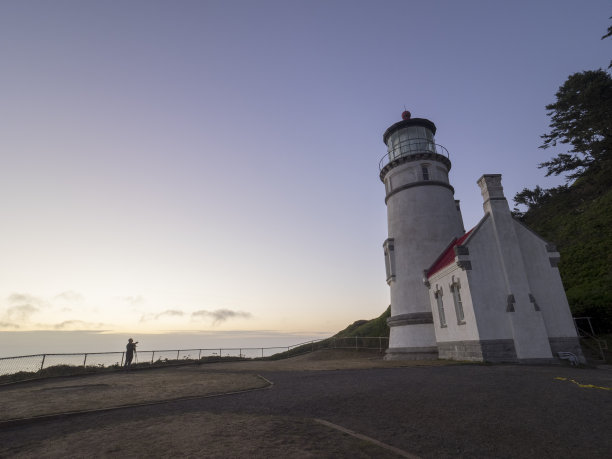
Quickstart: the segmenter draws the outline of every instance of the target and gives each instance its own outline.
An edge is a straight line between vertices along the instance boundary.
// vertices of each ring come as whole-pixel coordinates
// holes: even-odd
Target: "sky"
[[[555,153],[538,149],[549,122],[545,108],[570,73],[606,67],[611,59],[612,40],[603,40],[612,15],[609,1],[461,1],[206,1],[4,1],[0,3],[0,210],[0,332],[95,330],[131,333],[198,331],[231,332],[335,333],[356,320],[378,317],[389,305],[382,246],[387,236],[384,188],[378,176],[378,162],[386,151],[381,135],[406,109],[437,124],[436,142],[448,148],[452,165],[450,177],[468,229],[482,217],[482,201],[476,181],[484,173],[501,173],[508,200],[525,187],[559,185],[563,178],[546,178],[537,165]]]

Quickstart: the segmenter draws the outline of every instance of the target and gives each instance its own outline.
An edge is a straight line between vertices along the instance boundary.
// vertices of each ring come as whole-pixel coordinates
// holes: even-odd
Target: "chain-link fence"
[[[0,358],[0,376],[9,375],[19,373],[39,373],[50,368],[63,367],[102,368],[117,366],[118,368],[123,362],[125,352],[105,352],[103,353],[78,353],[56,354],[38,354],[34,355]]]
[[[310,352],[323,349],[342,349],[365,350],[374,350],[381,353],[388,348],[389,341],[389,337],[333,337],[325,339],[313,341],[292,347],[283,352],[272,355],[268,358],[273,360],[291,357]]]
[[[291,346],[279,347],[241,348],[243,347],[227,348],[189,349],[141,351],[135,352],[132,362],[132,367],[160,366],[192,362],[205,362],[225,360],[271,359],[285,358],[322,349],[375,349],[383,352],[388,346],[388,337],[345,337],[311,341]],[[33,355],[0,358],[0,383],[39,377],[104,371],[122,368],[125,362],[125,352],[104,352],[100,353],[40,354]]]
[[[388,348],[389,337],[362,337],[354,336],[356,337],[329,338],[320,342],[327,341],[330,343],[325,348],[354,349],[376,349],[382,352]]]

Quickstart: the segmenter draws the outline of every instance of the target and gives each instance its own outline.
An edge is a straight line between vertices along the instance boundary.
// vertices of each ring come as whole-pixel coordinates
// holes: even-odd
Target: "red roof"
[[[459,238],[455,238],[447,248],[442,253],[428,270],[427,275],[428,278],[451,264],[455,261],[455,257],[454,248],[462,244],[473,230],[472,229],[466,233]]]

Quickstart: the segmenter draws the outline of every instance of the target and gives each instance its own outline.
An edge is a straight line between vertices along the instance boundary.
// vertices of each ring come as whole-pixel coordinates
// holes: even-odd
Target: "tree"
[[[547,168],[547,176],[565,173],[568,180],[573,180],[581,176],[589,169],[611,159],[612,153],[612,79],[606,71],[600,70],[582,72],[571,75],[556,93],[556,102],[545,106],[551,119],[550,132],[542,136],[544,143],[539,147],[545,149],[558,144],[569,144],[573,147],[569,152],[560,154],[550,160],[540,164],[539,168]]]
[[[612,79],[609,73],[601,69],[581,72],[570,75],[556,93],[556,102],[546,106],[548,116],[551,117],[550,132],[541,136],[544,141],[540,148],[545,149],[562,144],[569,144],[572,148],[567,152],[558,154],[550,160],[539,164],[538,168],[547,168],[546,176],[565,174],[568,181],[572,181],[582,176],[588,171],[596,172],[602,168],[604,175],[609,171],[612,175]],[[540,206],[552,196],[568,190],[567,185],[549,189],[543,189],[538,186],[533,190],[525,189],[515,195],[514,202],[527,207],[527,211]],[[601,39],[612,37],[612,26],[609,26],[607,32]],[[515,216],[522,218],[524,214],[515,207],[514,212]],[[612,62],[608,68],[612,68]]]
[[[607,33],[603,36],[601,37],[602,41],[604,39],[612,36],[612,25],[608,27]],[[612,16],[609,18],[612,19]]]
[[[608,29],[607,33],[603,36],[601,38],[602,40],[609,37],[612,37],[612,26],[609,26]],[[612,61],[611,61],[608,67],[608,68],[612,68]],[[612,19],[612,16],[609,18]]]
[[[514,196],[513,200],[516,205],[523,205],[530,211],[546,205],[554,198],[569,191],[568,185],[561,185],[557,187],[547,189],[543,189],[538,185],[532,190],[525,188]],[[526,214],[519,209],[519,208],[515,207],[512,212],[515,217],[523,221]]]
[[[612,332],[612,294],[609,287],[612,283],[612,78],[609,72],[600,69],[572,74],[556,92],[556,101],[546,107],[550,120],[550,131],[542,136],[544,149],[555,146],[567,145],[567,150],[538,166],[547,169],[547,176],[565,174],[570,183],[550,189],[524,189],[514,196],[515,204],[528,207],[526,213],[514,208],[514,215],[545,238],[556,243],[561,253],[562,261],[559,268],[571,309],[574,315],[591,316],[600,333]],[[608,32],[603,38],[612,37],[612,27],[608,27]]]
[[[539,185],[533,190],[525,188],[514,196],[514,202],[518,205],[524,205],[529,209],[537,207],[541,205],[550,195],[549,190],[542,189]]]

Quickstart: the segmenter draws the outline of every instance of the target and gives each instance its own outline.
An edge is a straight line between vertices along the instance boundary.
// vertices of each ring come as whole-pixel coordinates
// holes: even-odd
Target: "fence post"
[[[358,338],[359,337],[355,336],[355,348],[357,351],[358,347]]]
[[[199,349],[199,353],[198,360],[202,359],[201,358],[201,349]]]
[[[83,366],[86,367],[87,353],[84,354],[84,359]]]
[[[154,360],[154,355],[155,351],[152,351],[151,364],[153,364]]]
[[[44,365],[46,354],[43,354],[40,370],[41,372],[42,370]]]
[[[383,351],[382,350],[382,337],[379,337],[379,352]]]
[[[123,367],[124,361],[125,352],[122,352],[121,363],[121,365],[119,366]]]
[[[179,359],[180,350],[177,350],[177,355],[176,360],[180,360]]]
[[[262,359],[264,356],[264,350],[262,347],[261,351]]]
[[[588,323],[591,331],[591,335],[595,336],[595,334],[591,321],[591,317],[587,317]]]

